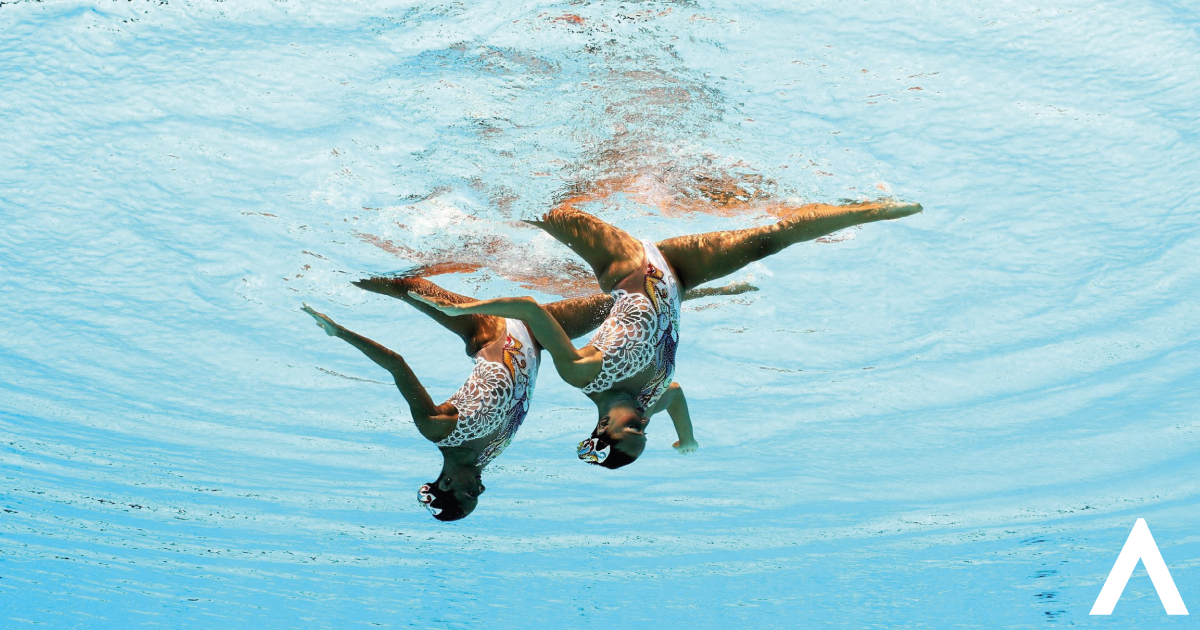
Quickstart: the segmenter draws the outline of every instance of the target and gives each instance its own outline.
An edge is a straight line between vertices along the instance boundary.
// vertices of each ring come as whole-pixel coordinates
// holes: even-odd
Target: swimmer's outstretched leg
[[[423,278],[409,277],[374,277],[352,283],[363,289],[401,299],[426,314],[463,339],[468,355],[473,356],[481,349],[505,334],[505,325],[502,318],[486,315],[447,315],[423,302],[413,299],[409,292],[424,296],[436,297],[455,303],[471,302],[476,299],[448,291]],[[599,293],[589,296],[561,300],[544,305],[571,338],[577,338],[595,329],[607,317],[613,302],[609,295]]]
[[[627,233],[591,215],[574,208],[573,203],[587,199],[573,198],[565,201],[546,214],[542,219],[528,222],[541,228],[569,247],[590,265],[603,291],[607,294],[615,284],[639,268],[643,260],[643,247],[639,241]]]
[[[750,229],[714,232],[672,238],[659,242],[657,246],[675,271],[685,291],[710,281],[735,272],[750,263],[779,252],[793,244],[814,239],[862,223],[906,217],[922,210],[919,204],[906,204],[888,200],[842,205],[810,204],[789,210],[787,217],[771,225]]]
[[[361,351],[374,362],[391,373],[397,387],[408,403],[413,417],[424,434],[423,423],[429,418],[441,415],[446,415],[447,411],[433,401],[415,374],[400,355],[380,344],[345,328],[328,317],[305,304],[302,310],[314,318],[319,326],[329,335],[340,338]]]
[[[400,299],[430,317],[462,339],[467,354],[472,357],[485,347],[505,334],[505,326],[501,317],[475,314],[454,316],[447,315],[423,302],[413,299],[409,294],[410,292],[451,302],[456,304],[475,301],[475,299],[446,290],[423,278],[415,277],[374,277],[354,282],[353,284],[363,289]]]

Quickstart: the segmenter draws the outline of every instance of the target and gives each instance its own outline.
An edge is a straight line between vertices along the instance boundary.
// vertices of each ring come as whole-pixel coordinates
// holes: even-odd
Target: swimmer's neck
[[[478,454],[473,449],[462,446],[439,449],[443,457],[443,473],[459,470],[463,468],[477,468],[481,470],[483,468],[476,465],[478,458]]]
[[[619,406],[624,406],[636,408],[637,404],[633,396],[627,392],[615,390],[602,391],[590,396],[598,410],[600,416],[604,416],[612,409]]]

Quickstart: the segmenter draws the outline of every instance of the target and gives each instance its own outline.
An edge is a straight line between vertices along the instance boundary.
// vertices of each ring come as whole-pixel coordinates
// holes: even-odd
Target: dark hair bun
[[[457,498],[453,492],[441,490],[438,485],[438,480],[422,485],[418,492],[418,501],[431,512],[435,519],[446,522],[459,520],[466,517],[469,513]]]

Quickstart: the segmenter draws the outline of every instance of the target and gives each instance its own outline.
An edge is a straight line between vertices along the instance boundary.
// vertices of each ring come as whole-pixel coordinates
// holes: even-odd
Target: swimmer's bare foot
[[[304,302],[303,304],[302,311],[306,312],[316,320],[317,325],[323,329],[328,336],[337,336],[340,327],[327,316],[316,311]]]
[[[392,276],[390,277],[372,277],[360,280],[352,281],[354,285],[365,290],[404,300],[416,295],[431,296],[454,303],[472,301],[470,298],[445,290],[422,277],[406,276]]]
[[[918,203],[908,203],[889,198],[885,198],[872,202],[863,204],[859,207],[867,212],[872,220],[890,220],[902,218],[922,212],[924,208]]]
[[[351,281],[354,285],[365,290],[393,297],[400,298],[406,297],[408,292],[412,287],[411,279],[406,277],[372,277],[366,279]]]

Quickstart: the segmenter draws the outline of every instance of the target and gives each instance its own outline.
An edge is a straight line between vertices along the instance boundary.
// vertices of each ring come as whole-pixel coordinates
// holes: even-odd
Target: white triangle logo
[[[1139,560],[1143,562],[1158,595],[1168,615],[1189,615],[1148,527],[1143,518],[1138,518],[1107,579],[1089,615],[1110,615],[1113,610]]]

